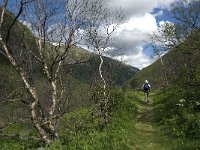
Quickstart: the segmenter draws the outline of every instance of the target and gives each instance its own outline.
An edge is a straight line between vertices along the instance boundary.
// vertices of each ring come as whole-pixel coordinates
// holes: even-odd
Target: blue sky
[[[173,19],[170,15],[169,8],[162,8],[156,7],[158,8],[154,8],[152,12],[149,12],[153,15],[155,15],[156,22],[158,27],[159,27],[160,23],[163,22],[173,22]],[[155,55],[153,50],[151,44],[147,44],[143,46],[143,53],[148,56],[152,56],[153,57]]]

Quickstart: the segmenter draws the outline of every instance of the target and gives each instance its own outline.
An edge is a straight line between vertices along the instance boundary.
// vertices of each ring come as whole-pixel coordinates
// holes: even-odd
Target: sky
[[[149,39],[149,35],[155,31],[159,26],[162,23],[170,20],[168,12],[171,3],[172,3],[176,0],[108,0],[108,6],[111,8],[116,8],[120,7],[125,10],[128,18],[127,21],[118,28],[114,36],[115,40],[113,47],[121,50],[120,54],[115,56],[114,58],[124,62],[125,63],[138,68],[141,69],[151,64],[155,61],[157,57],[153,53],[152,47],[148,44]]]

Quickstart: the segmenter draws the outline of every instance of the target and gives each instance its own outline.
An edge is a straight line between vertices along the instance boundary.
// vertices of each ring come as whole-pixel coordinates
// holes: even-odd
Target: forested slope
[[[96,90],[95,86],[99,86],[100,79],[99,74],[99,66],[100,60],[97,54],[90,52],[78,47],[74,46],[68,51],[68,55],[65,59],[62,68],[61,75],[63,79],[63,83],[66,88],[65,91],[65,95],[67,100],[63,107],[67,108],[69,112],[81,107],[92,106],[95,102],[91,99],[92,93]],[[44,74],[42,67],[42,64],[34,57],[39,55],[39,53],[36,41],[37,38],[34,36],[28,28],[17,20],[10,29],[15,17],[11,12],[6,11],[3,24],[1,29],[2,31],[3,38],[8,38],[7,45],[14,57],[26,72],[29,77],[30,82],[34,85],[39,93],[39,97],[43,99],[40,103],[45,106],[46,103],[48,103],[48,93],[50,93],[50,89],[47,84],[48,82]],[[0,124],[2,128],[5,125],[10,122],[14,122],[20,118],[23,119],[29,116],[28,108],[30,96],[26,91],[26,89],[16,69],[10,63],[6,57],[1,53],[0,56],[0,76],[1,80],[0,85],[0,94],[1,92],[0,101],[0,106],[1,110],[0,117]],[[103,57],[105,62],[102,67],[103,73],[105,77],[107,84],[111,86],[122,86],[124,82],[134,75],[139,69],[129,66],[118,61],[107,57]],[[48,63],[51,64],[51,49],[56,47],[50,43],[45,49],[45,53],[48,57]],[[0,48],[3,52],[3,45],[0,45]],[[7,33],[9,32],[9,38]]]
[[[129,130],[123,130],[127,128],[132,130],[132,115],[136,110],[136,109],[130,98],[125,100],[123,91],[117,90],[109,91],[109,105],[112,105],[109,111],[109,123],[106,125],[102,124],[102,120],[97,116],[98,110],[95,109],[98,100],[102,97],[95,97],[95,93],[99,94],[99,73],[98,75],[99,58],[96,54],[88,52],[78,47],[74,47],[70,51],[68,56],[63,65],[61,73],[64,82],[63,83],[65,87],[65,103],[61,105],[67,110],[60,121],[57,127],[60,135],[59,140],[54,143],[50,146],[45,144],[40,140],[37,132],[31,123],[29,107],[31,98],[24,85],[17,71],[3,55],[0,55],[0,76],[1,80],[0,85],[0,90],[1,94],[0,99],[0,147],[3,149],[36,149],[44,146],[47,149],[85,149],[86,147],[90,149],[104,149],[129,148],[131,143],[128,137],[121,141],[124,136],[129,136]],[[18,22],[12,29],[10,33],[11,36],[8,42],[9,47],[15,55],[20,65],[21,63],[29,75],[31,75],[29,79],[38,91],[38,96],[42,99],[39,103],[46,114],[48,112],[48,108],[50,93],[51,92],[46,77],[41,69],[41,65],[25,47],[23,50],[23,46],[32,47],[32,51],[38,56],[35,37],[30,32],[27,27]],[[120,87],[124,82],[135,74],[139,69],[126,65],[118,61],[105,57],[104,58],[105,62],[103,66],[103,73],[108,84],[108,85]],[[77,60],[83,60],[83,63],[73,63]],[[31,41],[26,41],[23,36],[28,37]],[[8,25],[6,21],[6,26],[4,23],[4,32]],[[124,124],[124,120],[128,121],[128,124]],[[13,19],[10,15],[8,21]],[[30,61],[31,65],[25,65]],[[19,38],[23,38],[22,42]],[[48,56],[48,48],[46,53]],[[51,59],[47,61],[50,63]],[[8,11],[6,14],[9,15]]]

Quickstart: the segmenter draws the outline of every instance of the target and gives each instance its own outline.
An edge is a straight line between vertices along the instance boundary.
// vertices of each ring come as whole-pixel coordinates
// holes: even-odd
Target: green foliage
[[[162,87],[164,84],[165,86],[164,76],[162,68],[159,60],[156,61],[156,62],[149,66],[139,71],[126,82],[126,85],[133,89],[140,89],[145,80],[148,80],[150,83],[153,89],[156,89]]]
[[[199,50],[200,36],[200,32],[192,29],[191,31],[187,33],[184,41],[172,49],[166,54],[162,57],[163,63],[162,67],[160,60],[138,72],[128,83],[135,86],[132,82],[137,82],[139,87],[144,80],[147,79],[149,80],[153,88],[158,89],[162,89],[156,95],[154,101],[155,101],[154,106],[155,106],[154,110],[157,122],[164,126],[162,131],[168,134],[177,137],[185,138],[194,140],[195,139],[200,140],[200,123],[199,119],[200,109],[200,102],[199,98],[200,92],[199,88],[200,84],[199,69],[200,71],[200,55]],[[169,86],[166,85],[164,73],[166,70],[166,75],[169,82]],[[180,24],[180,27],[183,27],[184,22],[183,24]],[[192,5],[184,5],[189,7]],[[183,18],[187,20],[189,18]],[[184,12],[187,14],[188,12]]]
[[[1,150],[34,150],[38,148],[39,147],[43,147],[43,144],[39,142],[37,142],[30,140],[21,140],[16,138],[18,137],[13,138],[5,137],[2,138],[1,136],[0,145]]]
[[[82,107],[94,105],[90,100],[90,89],[93,83],[93,80],[99,79],[98,70],[99,58],[96,54],[88,52],[85,50],[75,46],[67,52],[70,53],[64,61],[60,74],[63,78],[63,85],[65,86],[64,99],[66,99],[65,107],[64,105],[63,108],[67,108],[69,112],[76,110]],[[31,84],[35,86],[37,93],[38,97],[41,99],[40,103],[44,109],[45,114],[47,110],[45,106],[49,104],[49,96],[50,88],[48,83],[47,78],[45,78],[41,63],[33,57],[32,53],[37,56],[39,56],[38,49],[35,37],[27,27],[18,21],[16,22],[10,31],[10,35],[7,44],[10,52],[16,60],[20,66],[24,69],[27,74],[27,77]],[[13,100],[18,100],[11,103],[0,103],[0,121],[1,125],[8,122],[12,122],[19,118],[24,118],[30,115],[29,109],[29,105],[25,105],[21,102],[29,103],[31,100],[23,84],[17,71],[11,65],[7,59],[0,53],[0,80],[1,78],[0,87],[0,94],[1,92],[0,102],[4,101]],[[129,78],[138,71],[138,69],[130,66],[125,65],[119,62],[106,57],[104,58],[105,62],[103,67],[103,71],[105,75],[109,81],[116,85],[121,85]],[[3,24],[1,29],[3,36],[3,40],[5,40],[8,29],[13,22],[15,16],[10,12],[6,11]],[[52,61],[51,59],[53,56],[52,48],[56,48],[52,45],[46,42],[45,52],[48,56],[47,65]],[[20,91],[17,95],[10,97],[10,93],[15,91]],[[87,63],[73,64],[74,62],[85,61],[91,58]],[[58,88],[57,94],[58,93],[57,97],[59,97],[60,86]],[[0,45],[0,49],[3,49],[2,45]],[[111,79],[114,77],[113,81]]]
[[[29,141],[23,140],[17,140],[8,138],[7,141],[2,141],[0,146],[6,149],[33,149],[37,147],[45,147],[46,149],[53,150],[57,149],[62,150],[69,149],[80,149],[85,150],[83,149],[91,150],[95,149],[100,150],[105,149],[116,150],[127,149],[125,150],[131,149],[132,139],[133,134],[134,136],[134,129],[133,125],[134,123],[134,119],[137,109],[133,100],[134,97],[138,97],[133,94],[126,94],[121,90],[114,90],[112,93],[112,107],[113,107],[110,111],[110,120],[103,130],[99,130],[99,125],[95,116],[93,112],[93,109],[89,108],[81,109],[79,111],[75,111],[65,115],[61,120],[58,127],[59,131],[60,139],[51,145],[45,145],[47,146],[42,145],[38,142]],[[13,132],[17,132],[17,130],[22,130],[26,125],[22,125],[18,124],[6,129],[7,133]]]
[[[48,148],[51,149],[57,149],[55,148],[64,149],[83,149],[91,150],[95,149],[99,150],[104,149],[116,150],[127,149],[131,149],[131,145],[132,141],[131,139],[134,131],[133,124],[134,113],[136,112],[136,107],[132,100],[133,97],[129,96],[129,97],[124,94],[122,90],[116,90],[118,91],[113,91],[112,96],[112,103],[113,109],[110,110],[110,120],[106,127],[102,130],[99,130],[99,125],[93,112],[92,109],[83,109],[77,112],[71,113],[66,115],[62,120],[59,127],[60,131],[60,141],[55,143]]]
[[[200,82],[199,72],[200,70],[200,55],[199,51],[200,35],[199,31],[196,31],[182,43],[175,48],[169,49],[171,50],[162,57],[163,65],[162,67],[160,59],[159,59],[154,63],[138,72],[132,78],[127,81],[127,84],[129,84],[131,88],[141,88],[141,84],[147,79],[151,84],[153,89],[158,89],[162,88],[166,86],[165,77],[165,71],[169,84],[173,85],[174,83],[178,83],[183,85],[186,84],[193,85],[191,84],[198,86]]]
[[[193,139],[200,139],[200,128],[199,113],[196,113],[193,108],[194,108],[193,105],[190,105],[190,101],[189,99],[185,99],[185,96],[182,90],[178,89],[178,87],[171,87],[160,91],[155,97],[155,104],[154,102],[155,108],[154,110],[156,115],[156,120],[160,123],[164,125],[163,130],[164,132],[173,136],[179,137],[183,137]]]

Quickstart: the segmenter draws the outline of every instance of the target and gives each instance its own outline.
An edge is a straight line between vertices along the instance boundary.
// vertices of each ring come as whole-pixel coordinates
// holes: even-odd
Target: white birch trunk
[[[106,109],[108,109],[107,106],[108,101],[106,95],[106,82],[103,76],[102,71],[102,66],[104,61],[103,60],[103,59],[102,52],[103,54],[102,50],[99,50],[99,59],[100,57],[99,72],[100,78],[102,79],[103,83],[103,98],[100,103],[101,104],[103,104],[103,112],[102,113],[104,114],[102,114],[104,118],[104,121],[107,122],[108,111],[107,113],[108,110]]]
[[[164,77],[166,82],[167,87],[169,84],[166,72],[164,64],[160,53],[159,51],[159,56],[162,68],[164,73]]]
[[[100,50],[99,53],[100,62],[99,67],[99,73],[101,80],[102,78],[103,84],[103,88],[104,92],[103,93],[105,98],[106,94],[106,82],[103,76],[102,71],[102,66],[104,61],[103,60],[102,52]]]
[[[44,140],[47,144],[51,143],[51,141],[48,137],[43,129],[39,123],[37,118],[36,107],[37,103],[38,105],[39,99],[36,93],[36,89],[32,86],[30,84],[27,79],[25,71],[20,67],[19,66],[15,60],[11,55],[5,43],[2,38],[2,34],[0,29],[0,40],[0,41],[3,47],[4,53],[7,58],[11,64],[18,72],[27,90],[33,99],[33,103],[32,101],[30,106],[31,110],[31,119],[34,126],[40,135],[43,141]],[[5,7],[4,9],[3,7],[2,11],[0,24],[0,28],[2,27],[2,24],[4,20]]]

